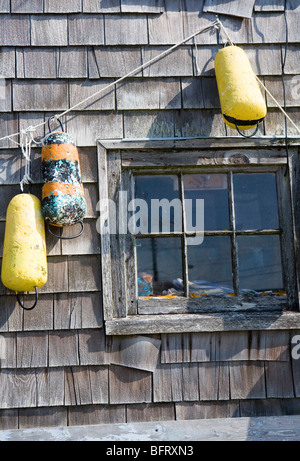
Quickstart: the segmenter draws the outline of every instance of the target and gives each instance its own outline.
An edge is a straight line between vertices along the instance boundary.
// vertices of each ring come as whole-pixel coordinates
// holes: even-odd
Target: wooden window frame
[[[235,330],[300,328],[300,265],[298,251],[298,245],[300,234],[300,174],[298,140],[290,140],[288,162],[283,140],[279,139],[271,142],[264,139],[224,138],[209,138],[188,140],[106,141],[101,140],[97,141],[99,184],[99,200],[113,199],[117,204],[119,197],[119,191],[126,191],[128,202],[133,198],[134,190],[133,175],[138,173],[165,174],[180,173],[183,169],[185,173],[272,172],[276,172],[284,286],[287,293],[286,297],[264,296],[257,298],[258,302],[239,296],[224,299],[207,297],[201,300],[184,297],[178,297],[174,299],[142,299],[137,297],[136,278],[136,260],[134,236],[129,233],[105,234],[101,236],[102,287],[105,328],[108,335],[122,335]],[[122,203],[117,212],[117,229],[128,219],[127,207],[123,207]],[[233,226],[230,231],[233,241],[238,233]],[[233,254],[233,271],[237,270]]]

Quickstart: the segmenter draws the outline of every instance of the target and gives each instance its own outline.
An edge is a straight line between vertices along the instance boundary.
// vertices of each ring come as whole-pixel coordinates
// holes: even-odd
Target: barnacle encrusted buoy
[[[84,195],[84,190],[81,178],[81,172],[78,151],[76,146],[71,136],[64,132],[52,132],[44,138],[42,150],[42,178],[44,183],[42,191],[42,209],[45,219],[49,221],[51,225],[58,226],[69,226],[82,221],[86,213],[86,203]]]

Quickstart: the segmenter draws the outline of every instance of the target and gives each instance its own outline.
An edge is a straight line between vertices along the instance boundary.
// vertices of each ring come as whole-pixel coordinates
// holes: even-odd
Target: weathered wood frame
[[[237,296],[227,299],[214,298],[193,299],[188,297],[171,299],[138,299],[136,284],[136,261],[134,237],[130,234],[101,234],[103,298],[104,319],[107,334],[130,334],[202,331],[211,331],[279,328],[300,328],[300,290],[298,246],[300,228],[299,203],[299,162],[298,141],[290,142],[288,162],[285,148],[281,148],[281,140],[269,142],[257,139],[246,140],[239,138],[233,140],[211,139],[151,141],[98,141],[99,191],[100,200],[113,199],[117,203],[119,191],[127,191],[129,201],[133,196],[133,174],[138,172],[154,174],[172,172],[180,175],[182,170],[188,173],[199,172],[227,172],[232,179],[232,172],[276,172],[279,208],[280,230],[253,231],[257,234],[278,234],[281,238],[282,259],[284,282],[287,296],[263,296],[254,298]],[[237,232],[232,221],[231,228],[227,233],[232,240],[233,271],[237,271],[237,266],[234,243],[237,235],[244,232]],[[117,214],[117,229],[123,226],[128,217],[127,210],[121,202]],[[180,236],[184,239],[183,252],[183,265],[185,265],[186,235],[184,231]],[[109,227],[109,214],[106,222]]]

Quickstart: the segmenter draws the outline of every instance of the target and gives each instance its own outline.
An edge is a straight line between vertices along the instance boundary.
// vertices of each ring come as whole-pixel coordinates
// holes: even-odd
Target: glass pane
[[[183,179],[184,183],[184,196],[185,200],[192,200],[191,207],[186,206],[186,223],[187,231],[191,231],[195,230],[196,222],[196,199],[204,199],[204,230],[222,230],[229,229],[229,213],[228,198],[227,175],[223,174],[192,174],[190,175],[184,175]]]
[[[141,222],[137,222],[137,233],[160,232],[173,232],[182,230],[182,215],[181,202],[179,199],[178,177],[174,175],[159,175],[155,176],[135,176],[135,198],[140,200],[136,202],[138,213],[142,213],[144,222],[141,227]]]
[[[280,239],[278,235],[265,235],[261,236],[237,236],[238,249],[239,269],[240,290],[249,289],[257,291],[278,290],[283,288],[280,244]]]
[[[197,295],[206,294],[221,295],[235,292],[232,285],[231,244],[231,239],[227,236],[218,236],[208,237],[206,236],[202,244],[197,246],[188,247],[188,264],[189,286],[190,295]]]
[[[277,194],[276,189],[275,174],[270,173],[264,174],[250,174],[233,174],[234,197],[236,220],[236,230],[255,229],[279,229],[278,216]]]
[[[176,283],[177,279],[182,280],[182,261],[181,238],[144,238],[136,239],[138,278],[138,296],[164,295],[171,294],[176,291]]]

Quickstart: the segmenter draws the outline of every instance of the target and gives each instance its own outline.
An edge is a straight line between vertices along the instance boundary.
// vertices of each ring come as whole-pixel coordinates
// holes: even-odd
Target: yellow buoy
[[[41,203],[39,199],[33,195],[24,193],[15,196],[10,202],[7,209],[2,266],[1,277],[2,283],[8,288],[16,292],[31,291],[36,290],[47,282],[47,261],[45,235],[45,225],[41,207]]]
[[[266,115],[267,111],[266,104],[246,53],[239,47],[235,46],[227,46],[218,51],[214,60],[215,71],[222,114],[225,122],[229,127],[244,130],[256,127],[263,119]]]

